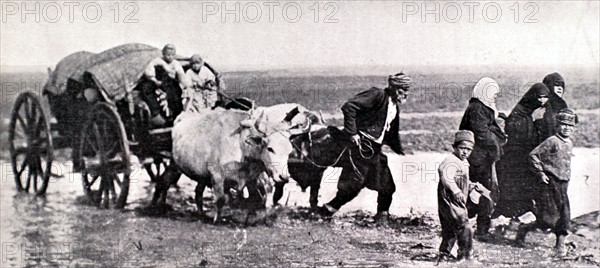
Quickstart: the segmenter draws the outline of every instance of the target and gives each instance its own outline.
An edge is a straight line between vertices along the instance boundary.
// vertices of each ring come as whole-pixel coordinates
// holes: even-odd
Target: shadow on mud
[[[430,230],[436,226],[435,220],[431,214],[412,214],[402,217],[391,215],[386,223],[376,223],[373,213],[362,211],[355,211],[331,217],[322,216],[315,210],[308,207],[290,207],[278,206],[264,209],[260,209],[253,213],[246,209],[228,206],[224,207],[221,218],[218,222],[214,222],[215,211],[211,197],[203,197],[203,214],[199,213],[192,197],[187,197],[171,195],[168,199],[167,204],[152,206],[144,204],[127,210],[141,217],[160,218],[188,222],[196,222],[233,228],[264,226],[270,227],[276,225],[292,225],[304,223],[324,223],[336,225],[348,225],[361,228],[390,228],[400,232],[409,233]]]
[[[387,221],[381,222],[376,221],[372,213],[360,210],[330,217],[321,216],[318,212],[313,209],[306,207],[282,207],[280,206],[273,209],[271,218],[279,222],[320,222],[363,228],[367,229],[384,227],[393,229],[399,232],[416,232],[422,230],[429,230],[435,226],[435,220],[430,214],[414,215],[410,215],[402,217],[391,215]]]

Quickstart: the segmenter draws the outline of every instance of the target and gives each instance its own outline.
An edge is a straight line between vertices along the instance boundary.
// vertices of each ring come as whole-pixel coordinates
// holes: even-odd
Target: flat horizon
[[[421,72],[426,70],[432,72],[441,73],[474,72],[472,71],[483,72],[488,72],[494,70],[504,70],[508,69],[519,70],[529,70],[532,68],[537,68],[551,70],[586,70],[591,72],[600,73],[600,66],[570,65],[565,65],[558,67],[553,65],[537,64],[539,65],[531,64],[483,64],[475,65],[467,64],[445,65],[399,65],[393,66],[384,64],[380,65],[373,64],[367,65],[340,66],[332,65],[317,65],[295,66],[273,66],[225,65],[219,66],[219,64],[212,63],[219,71],[224,72],[284,72],[297,73],[327,71],[341,71],[346,74],[348,71],[361,72],[366,72],[365,75],[374,75],[391,71],[400,70],[416,72]],[[0,65],[0,72],[5,73],[28,72],[46,72],[47,68],[54,69],[55,65],[50,66],[40,65]]]

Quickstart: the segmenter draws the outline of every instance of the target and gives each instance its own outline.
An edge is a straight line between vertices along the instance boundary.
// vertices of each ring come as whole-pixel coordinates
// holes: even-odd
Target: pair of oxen
[[[195,199],[198,210],[203,215],[203,194],[206,187],[212,187],[216,209],[213,221],[220,219],[223,206],[232,198],[244,203],[251,213],[265,206],[267,194],[272,188],[271,180],[276,185],[272,203],[276,205],[283,195],[283,186],[291,178],[297,181],[303,190],[310,186],[310,206],[316,209],[318,202],[318,193],[322,176],[327,167],[339,163],[347,143],[338,127],[325,127],[322,118],[298,104],[281,104],[268,107],[261,107],[248,111],[219,108],[194,112],[187,110],[176,119],[172,132],[172,163],[166,169],[164,174],[157,179],[151,206],[164,205],[169,187],[181,177],[182,173],[196,182]]]

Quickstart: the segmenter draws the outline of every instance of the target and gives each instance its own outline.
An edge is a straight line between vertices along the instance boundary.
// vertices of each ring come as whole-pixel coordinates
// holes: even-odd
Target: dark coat
[[[471,165],[475,165],[483,163],[492,163],[498,160],[502,156],[501,142],[506,138],[506,134],[504,132],[496,122],[494,111],[475,98],[471,98],[468,106],[464,114],[459,127],[459,130],[469,130],[473,132],[475,137],[475,146],[469,158],[469,162]]]
[[[518,216],[528,211],[531,211],[533,207],[533,201],[531,193],[537,181],[536,177],[531,171],[528,157],[530,152],[538,145],[538,136],[534,124],[532,115],[535,110],[541,107],[537,96],[549,94],[547,87],[541,83],[537,83],[532,86],[515,107],[510,114],[505,123],[505,130],[508,137],[508,142],[503,148],[504,155],[496,164],[497,174],[500,192],[500,197],[496,209],[496,213],[507,217]]]
[[[559,96],[555,93],[553,89],[555,85],[563,87],[563,95],[566,91],[565,81],[562,76],[558,73],[553,73],[546,76],[543,80],[543,82],[549,90],[550,94],[548,95],[549,99],[547,104],[545,105],[546,110],[541,120],[536,120],[536,129],[538,133],[538,145],[546,139],[556,134],[556,123],[555,118],[559,111],[568,107],[567,103]]]
[[[366,133],[374,137],[378,137],[384,129],[386,119],[389,100],[389,96],[384,90],[374,87],[366,91],[359,93],[345,103],[341,109],[344,115],[344,128],[348,135],[354,135],[361,131]],[[384,135],[383,144],[389,145],[393,151],[399,154],[404,154],[401,143],[399,130],[399,118],[400,112],[398,107],[397,115],[393,120],[388,131]]]
[[[538,101],[538,97],[542,95],[549,96],[549,90],[543,83],[536,83],[527,91],[510,114],[505,123],[505,131],[508,136],[508,141],[504,148],[518,147],[527,151],[527,154],[537,146],[540,144],[538,134],[535,128],[532,115],[535,110],[542,107],[542,104]]]

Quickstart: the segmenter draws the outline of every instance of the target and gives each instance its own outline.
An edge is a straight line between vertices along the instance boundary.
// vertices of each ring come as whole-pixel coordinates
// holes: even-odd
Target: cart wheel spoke
[[[122,188],[122,181],[117,177],[119,176],[115,176],[114,179],[114,180],[117,184],[119,187],[120,188]]]
[[[105,138],[101,135],[97,124],[93,124],[93,129],[96,141],[97,141],[98,151],[97,151],[101,159],[104,158],[104,155],[103,155],[105,151],[104,148],[104,144],[103,139]]]
[[[40,154],[37,159],[36,178],[36,182],[39,177],[39,182],[42,186],[44,182],[44,177],[45,176],[44,172],[44,168],[42,165],[42,157]],[[49,163],[46,163],[46,169],[47,169],[49,173],[50,171]],[[38,188],[36,186],[36,192],[38,192]]]
[[[95,175],[94,177],[93,175],[93,178],[89,184],[89,186],[93,185],[97,180],[99,177],[99,175]]]
[[[33,188],[34,192],[36,192],[38,191],[38,187],[37,178],[38,177],[37,164],[33,164],[36,165],[32,168],[33,180]]]
[[[95,152],[93,153],[97,153],[99,152],[98,149],[97,145],[92,141],[92,139],[91,141],[89,136],[84,134],[86,143],[84,144],[90,145],[91,149]]]
[[[17,172],[17,177],[20,177],[27,166],[27,160],[28,162],[27,156],[23,161],[20,166],[20,168]]]
[[[11,114],[11,119],[9,127],[9,145],[11,158],[11,162],[15,176],[15,181],[18,190],[28,190],[32,184],[31,180],[33,179],[33,189],[37,195],[41,195],[45,193],[50,175],[51,164],[53,157],[53,146],[48,123],[37,94],[27,91],[18,96]],[[24,173],[27,168],[27,175]],[[20,158],[25,155],[24,159]]]
[[[99,185],[97,186],[99,186],[98,190],[101,194],[102,195],[104,191],[105,187],[105,183],[102,175],[100,175],[97,177],[101,180],[99,180]]]
[[[102,193],[103,191],[102,207],[107,208],[109,208],[110,194],[109,195],[110,188],[106,179],[103,179],[103,184],[104,184]]]
[[[128,193],[130,167],[129,154],[129,148],[124,144],[127,144],[125,129],[119,115],[114,107],[106,103],[97,103],[91,110],[93,111],[88,120],[84,125],[83,131],[80,137],[79,158],[85,171],[93,176],[97,173],[97,177],[91,179],[88,177],[84,178],[84,185],[90,186],[95,183],[98,191],[91,189],[83,189],[88,194],[97,193],[97,201],[100,206],[120,208],[124,207]],[[90,155],[90,150],[94,150],[93,155]],[[100,183],[95,182],[99,178]]]
[[[27,128],[27,125],[23,118],[22,118],[20,114],[17,113],[16,115],[16,119],[20,126],[21,126],[21,130],[22,128],[26,133]],[[19,133],[21,134],[20,131]]]
[[[29,167],[27,176],[26,186],[24,187],[25,191],[29,191],[30,184],[32,172],[31,167]]]
[[[23,128],[21,131],[17,131],[16,128],[14,133],[15,135],[15,139],[26,140],[27,138],[25,130]]]
[[[27,147],[17,147],[19,148],[15,148],[14,153],[14,157],[16,157],[20,155],[27,154],[29,150],[28,149]]]
[[[37,125],[39,118],[37,112],[37,107],[32,103],[31,107],[31,111],[32,125]]]
[[[149,164],[143,165],[146,170],[152,182],[154,182],[162,176],[165,170],[166,164],[164,159],[159,158],[155,158],[154,162]]]
[[[112,174],[111,173],[110,178],[108,181],[111,198],[110,200],[112,204],[116,204],[117,202],[118,196],[115,189],[115,178],[118,177],[114,174]]]
[[[89,174],[94,177],[99,177],[102,172],[102,165],[99,163],[88,163],[86,166],[85,170],[87,174]]]
[[[33,137],[36,137],[36,141],[43,140],[47,139],[46,138],[46,130],[45,128],[46,124],[45,120],[41,117],[36,118],[38,119],[35,125],[35,129],[34,133],[36,133],[37,134]]]
[[[30,108],[29,99],[26,99],[23,104],[24,106],[24,110],[25,116],[27,120],[27,122],[30,122],[31,120]]]

